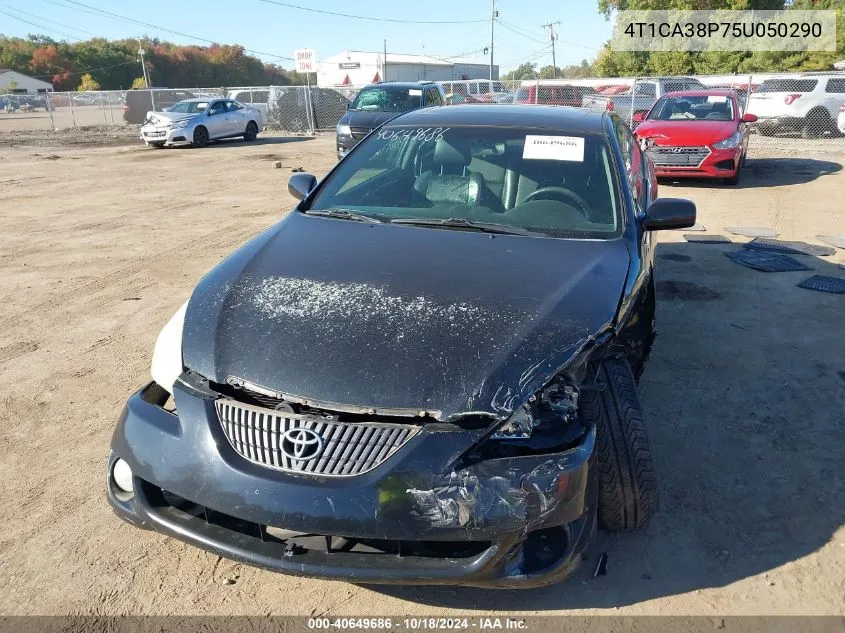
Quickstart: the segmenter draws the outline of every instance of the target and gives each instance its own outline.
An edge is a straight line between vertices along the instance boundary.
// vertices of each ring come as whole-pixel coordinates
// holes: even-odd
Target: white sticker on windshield
[[[421,96],[422,94],[422,90],[420,89],[409,89],[408,92],[409,96]]]
[[[523,159],[533,159],[567,161],[584,162],[584,137],[553,136],[527,135],[524,146]]]
[[[707,101],[710,103],[723,103],[727,102],[727,97],[722,95],[712,95],[707,97]]]

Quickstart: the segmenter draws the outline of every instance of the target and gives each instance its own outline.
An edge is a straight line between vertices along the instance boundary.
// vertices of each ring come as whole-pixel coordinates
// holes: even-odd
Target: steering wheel
[[[524,202],[528,202],[544,194],[550,194],[553,198],[557,197],[563,202],[567,203],[574,202],[580,212],[581,211],[588,220],[589,216],[590,207],[583,198],[571,190],[563,187],[555,186],[545,186],[537,189],[527,196]]]

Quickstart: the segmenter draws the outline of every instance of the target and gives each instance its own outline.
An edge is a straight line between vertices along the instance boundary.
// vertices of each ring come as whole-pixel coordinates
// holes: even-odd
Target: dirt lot
[[[285,188],[292,167],[323,174],[333,163],[333,139],[265,137],[254,144],[228,143],[201,150],[148,150],[138,145],[95,147],[67,146],[68,137],[4,137],[0,150],[2,213],[0,301],[0,415],[5,429],[0,444],[0,579],[0,614],[442,614],[447,612],[685,614],[845,614],[845,475],[843,469],[845,426],[845,297],[796,288],[810,273],[762,273],[738,266],[722,254],[738,247],[686,244],[678,231],[659,235],[659,338],[641,386],[661,481],[662,511],[647,531],[623,536],[600,535],[580,572],[566,584],[540,590],[495,592],[455,588],[373,588],[277,575],[228,561],[162,536],[128,527],[111,514],[103,495],[104,470],[112,428],[126,397],[147,380],[154,337],[203,274],[240,244],[283,216],[293,203]],[[662,194],[693,197],[708,231],[725,234],[725,226],[773,226],[786,238],[817,242],[816,234],[845,234],[845,143],[754,138],[745,180],[737,189],[709,183],[662,187]],[[819,273],[844,277],[845,250],[829,258],[804,257]],[[590,571],[602,551],[609,553],[609,574],[594,580]]]

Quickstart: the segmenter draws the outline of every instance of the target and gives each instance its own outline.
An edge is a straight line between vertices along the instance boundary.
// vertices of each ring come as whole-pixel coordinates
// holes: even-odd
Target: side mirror
[[[758,121],[758,117],[753,114],[747,113],[742,116],[741,121],[741,122],[748,123],[753,123]]]
[[[636,122],[640,122],[644,121],[646,115],[642,112],[635,112],[632,117],[632,121]]]
[[[297,173],[290,177],[288,185],[288,191],[292,196],[298,200],[303,200],[315,187],[317,183],[316,177],[310,174],[304,173]]]
[[[677,198],[658,198],[647,209],[643,223],[644,228],[648,230],[662,230],[688,228],[694,225],[696,221],[696,206],[691,200]]]

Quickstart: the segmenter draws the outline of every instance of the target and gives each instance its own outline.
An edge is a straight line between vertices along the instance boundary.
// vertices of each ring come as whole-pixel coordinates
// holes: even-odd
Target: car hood
[[[401,112],[363,111],[351,110],[343,116],[339,123],[348,125],[352,127],[359,127],[372,129],[402,114]]]
[[[737,131],[738,123],[733,121],[646,121],[637,126],[636,135],[641,138],[652,138],[656,146],[710,145],[728,138]]]
[[[293,212],[287,219],[246,244],[209,273],[194,290],[187,309],[183,337],[183,365],[220,384],[233,376],[278,392],[312,400],[378,409],[414,409],[440,412],[441,420],[472,411],[504,418],[553,376],[597,333],[613,323],[627,274],[629,255],[623,240],[569,240],[502,235],[320,218]]]
[[[146,120],[155,124],[166,124],[178,121],[192,119],[200,115],[200,113],[187,113],[167,112],[147,111]]]

